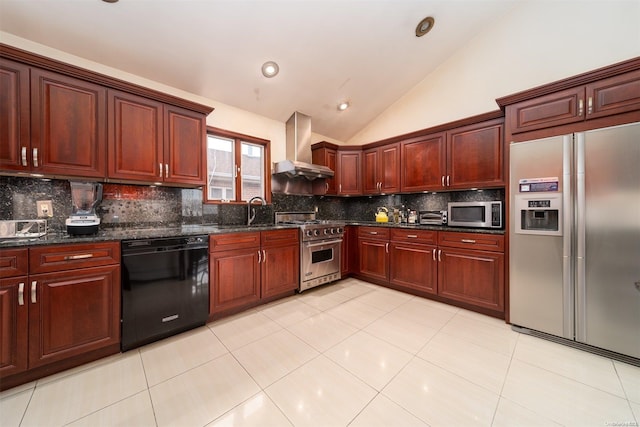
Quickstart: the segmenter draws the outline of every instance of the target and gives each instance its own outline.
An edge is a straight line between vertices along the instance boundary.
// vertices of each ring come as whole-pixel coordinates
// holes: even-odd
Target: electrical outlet
[[[52,202],[51,200],[46,200],[44,201],[38,201],[36,202],[37,206],[37,213],[39,218],[46,218],[53,217],[53,213]]]

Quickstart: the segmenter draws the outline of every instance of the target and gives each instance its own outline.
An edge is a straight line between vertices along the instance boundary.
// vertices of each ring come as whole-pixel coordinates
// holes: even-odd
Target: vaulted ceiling
[[[285,122],[295,110],[312,117],[312,131],[340,140],[346,141],[375,118],[470,40],[502,17],[521,0],[120,0],[114,4],[97,0],[0,0],[0,30],[90,60],[279,121]],[[419,39],[415,34],[417,24],[428,15],[435,19],[433,30]],[[277,61],[281,70],[275,78],[267,79],[261,73],[261,65],[268,60]],[[346,99],[352,106],[345,111],[339,112],[336,105]]]

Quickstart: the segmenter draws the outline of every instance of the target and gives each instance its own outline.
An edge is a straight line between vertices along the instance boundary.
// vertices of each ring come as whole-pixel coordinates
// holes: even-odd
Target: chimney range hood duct
[[[334,172],[328,167],[310,163],[311,159],[311,117],[298,112],[295,112],[286,123],[286,160],[274,163],[273,175],[284,175],[292,178],[299,177],[303,177],[309,180],[313,180],[319,178],[330,178],[334,176]]]

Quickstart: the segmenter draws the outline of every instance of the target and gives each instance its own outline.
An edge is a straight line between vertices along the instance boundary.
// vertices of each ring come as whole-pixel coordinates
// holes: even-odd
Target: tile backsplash
[[[103,199],[97,209],[102,227],[121,228],[142,228],[175,227],[182,225],[205,224],[233,225],[247,223],[247,206],[242,204],[203,204],[202,190],[167,187],[105,183],[103,187]],[[275,212],[288,211],[316,211],[319,219],[374,221],[377,207],[383,206],[390,208],[404,206],[413,210],[444,210],[450,201],[480,200],[504,200],[504,189],[375,196],[345,197],[325,196],[298,196],[273,194],[271,204],[266,206],[254,205],[256,212],[255,224],[268,224],[273,222]],[[49,219],[49,228],[54,231],[63,231],[66,218],[71,214],[71,194],[69,181],[0,176],[0,220],[21,219],[33,219],[37,217],[36,202],[42,200],[52,200],[54,217]]]

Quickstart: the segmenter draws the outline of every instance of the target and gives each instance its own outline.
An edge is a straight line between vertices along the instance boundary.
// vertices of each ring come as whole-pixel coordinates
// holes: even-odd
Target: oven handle
[[[309,248],[312,247],[322,246],[325,245],[338,243],[342,243],[342,239],[335,239],[337,240],[322,241],[318,243],[309,243],[305,242],[304,245],[304,246]]]

